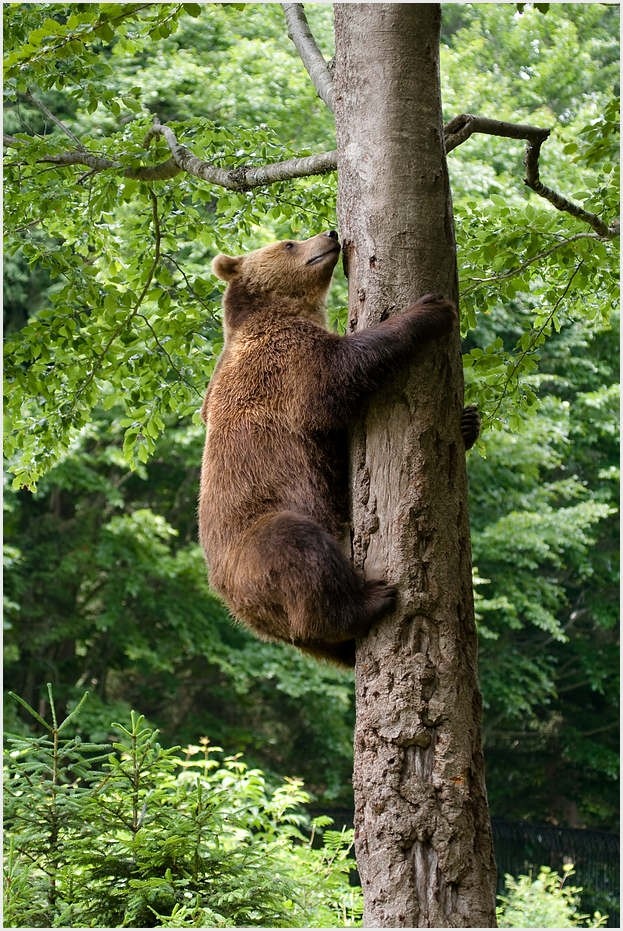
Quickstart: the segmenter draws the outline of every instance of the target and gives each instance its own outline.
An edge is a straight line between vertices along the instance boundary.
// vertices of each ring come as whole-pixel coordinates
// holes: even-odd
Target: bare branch
[[[108,158],[102,157],[83,149],[78,149],[65,152],[40,158],[38,162],[44,164],[51,164],[63,167],[80,164],[85,165],[95,171],[101,171],[109,169],[116,169],[118,170],[122,168],[120,162],[112,160]]]
[[[295,178],[326,173],[335,170],[337,163],[337,155],[335,151],[254,167],[241,167],[234,169],[226,169],[212,165],[195,156],[184,146],[179,143],[171,129],[155,119],[149,135],[163,135],[178,168],[209,182],[234,191],[245,191],[262,185]]]
[[[83,150],[77,150],[39,159],[39,163],[47,163],[62,166],[67,166],[77,164],[84,164],[96,172],[111,169],[121,170],[122,174],[126,177],[137,180],[149,181],[156,180],[165,180],[175,176],[181,170],[172,158],[158,165],[153,166],[123,167],[120,162],[96,155]]]
[[[333,99],[334,93],[332,77],[326,61],[319,49],[311,32],[301,3],[282,3],[288,29],[288,36],[293,42],[319,96],[328,107],[333,111]]]
[[[609,226],[600,218],[542,183],[539,177],[539,157],[541,146],[550,134],[550,130],[532,126],[527,124],[516,124],[462,113],[444,126],[447,153],[455,148],[476,132],[504,137],[527,140],[525,163],[527,173],[525,184],[539,195],[547,200],[558,210],[566,212],[587,223],[598,233],[601,238],[610,239],[616,238],[620,232],[620,227],[618,222]]]
[[[566,212],[587,223],[603,238],[612,239],[619,235],[619,224],[615,223],[610,227],[595,214],[588,211],[552,189],[541,183],[539,176],[539,160],[540,148],[543,140],[529,141],[526,151],[525,160],[526,173],[525,184],[552,204],[556,209]]]
[[[280,163],[269,164],[264,166],[238,169],[231,174],[241,175],[242,180],[240,186],[233,189],[247,190],[257,186],[289,179],[329,173],[337,169],[337,150],[331,151],[310,156],[291,159]]]
[[[459,114],[444,126],[444,135],[446,143],[446,152],[449,152],[465,141],[475,132],[509,138],[535,140],[544,141],[550,134],[551,130],[537,127],[527,124],[518,124],[467,114]]]
[[[126,168],[124,174],[128,177],[137,180],[147,181],[156,180],[165,180],[173,177],[181,171],[174,158],[172,157],[157,165],[151,166],[141,166],[137,168]]]

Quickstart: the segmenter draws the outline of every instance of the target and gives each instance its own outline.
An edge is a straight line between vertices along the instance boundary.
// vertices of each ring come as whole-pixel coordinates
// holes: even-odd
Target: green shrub
[[[58,724],[50,689],[51,723],[18,698],[43,732],[36,736],[10,735],[5,766],[5,927],[219,927],[244,926],[299,927],[354,926],[362,912],[360,889],[350,887],[352,832],[324,831],[320,848],[304,830],[309,822],[301,806],[309,800],[299,780],[289,779],[275,789],[260,770],[250,768],[238,757],[220,758],[220,751],[203,739],[197,747],[163,749],[157,741],[158,732],[146,725],[143,716],[132,712],[128,723],[111,725],[117,737],[111,744],[85,744],[67,727],[79,713],[82,702],[67,719]],[[311,833],[322,833],[328,819],[316,819]]]
[[[498,896],[500,903],[497,912],[498,926],[512,928],[532,928],[601,927],[605,925],[607,919],[598,912],[591,916],[579,913],[581,887],[566,885],[566,881],[574,874],[573,865],[564,865],[562,877],[555,871],[545,866],[541,866],[536,880],[527,874],[515,878],[507,874],[505,878],[506,894]]]
[[[49,723],[18,696],[13,696],[28,712],[41,733],[8,735],[5,756],[5,864],[4,927],[353,927],[360,923],[362,908],[361,888],[350,886],[352,831],[329,831],[330,818],[317,818],[310,824],[302,806],[310,800],[298,779],[288,779],[274,788],[259,769],[250,769],[239,756],[222,758],[221,751],[202,738],[198,746],[164,749],[157,741],[158,731],[146,725],[143,716],[131,711],[129,723],[110,726],[117,736],[111,743],[87,743],[72,732],[86,697],[61,723],[57,721],[52,689],[48,687],[51,713]],[[498,922],[500,927],[601,927],[607,920],[597,912],[592,916],[579,914],[581,888],[566,884],[574,869],[565,865],[562,876],[545,866],[537,876],[506,876],[506,893],[499,897]]]

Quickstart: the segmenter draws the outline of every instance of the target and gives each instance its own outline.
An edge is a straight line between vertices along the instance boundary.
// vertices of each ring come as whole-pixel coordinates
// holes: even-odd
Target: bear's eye
[[[293,249],[295,245],[295,243],[290,241],[284,243],[284,248],[289,251]]]

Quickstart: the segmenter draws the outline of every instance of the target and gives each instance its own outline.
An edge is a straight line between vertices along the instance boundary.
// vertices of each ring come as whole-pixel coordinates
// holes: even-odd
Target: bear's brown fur
[[[213,589],[222,596],[234,615],[265,639],[287,641],[310,653],[350,665],[354,658],[354,638],[361,636],[395,604],[396,590],[382,580],[365,580],[354,570],[341,545],[348,522],[347,424],[364,396],[372,392],[398,363],[408,360],[416,344],[448,333],[457,320],[454,307],[442,297],[426,295],[406,310],[374,327],[341,337],[327,330],[324,309],[325,298],[340,250],[337,235],[332,231],[301,242],[278,242],[239,257],[220,255],[213,260],[213,273],[228,282],[224,297],[225,347],[209,385],[202,411],[206,427],[199,507],[199,529]]]

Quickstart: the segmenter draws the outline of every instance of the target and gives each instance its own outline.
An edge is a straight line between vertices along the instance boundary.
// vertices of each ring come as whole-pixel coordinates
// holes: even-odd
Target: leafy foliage
[[[533,379],[539,368],[543,348],[556,333],[576,320],[589,329],[606,327],[618,305],[619,241],[601,239],[578,220],[560,212],[518,185],[523,143],[489,137],[471,138],[467,144],[474,150],[475,159],[450,156],[449,165],[454,186],[459,245],[463,330],[470,333],[464,359],[468,389],[485,415],[485,427],[521,430],[524,419],[538,404]],[[617,10],[571,9],[564,7],[552,8],[547,17],[526,13],[509,24],[508,8],[498,7],[485,17],[474,18],[454,35],[452,46],[442,47],[445,105],[456,111],[491,113],[491,88],[496,86],[497,118],[551,127],[553,131],[542,152],[541,178],[611,223],[619,211],[619,100],[614,88],[618,75],[618,53],[607,24],[619,16]],[[471,72],[468,101],[457,76],[472,56],[478,57],[478,69]],[[600,74],[580,72],[579,64],[599,46]],[[557,71],[573,46],[573,63]],[[489,314],[499,321],[501,313],[507,326],[489,325]],[[569,98],[569,86],[574,74],[574,98]]]
[[[108,745],[86,745],[70,733],[81,704],[60,723],[50,689],[51,722],[46,721],[22,699],[18,699],[42,729],[41,737],[10,737],[5,772],[7,851],[5,874],[5,921],[15,927],[205,927],[260,926],[285,927],[352,926],[361,913],[361,891],[348,885],[352,832],[323,831],[317,821],[310,840],[302,805],[309,800],[300,781],[292,778],[273,788],[260,770],[249,768],[238,756],[221,759],[207,740],[182,752],[179,748],[163,749],[141,715],[132,712],[126,725],[112,724],[114,736]],[[313,842],[317,832],[324,833],[322,847]]]
[[[5,761],[5,823],[4,914],[6,925],[17,927],[239,927],[351,927],[359,925],[362,908],[360,887],[350,885],[352,832],[329,830],[330,818],[318,818],[310,823],[302,807],[309,799],[298,779],[287,779],[275,787],[259,769],[252,769],[238,756],[224,758],[206,739],[185,748],[164,749],[142,715],[131,712],[125,724],[113,724],[107,743],[86,744],[75,731],[88,706],[86,693],[66,718],[59,722],[51,686],[47,686],[51,720],[47,721],[20,697],[13,696],[29,715],[40,733],[34,736],[9,735]],[[498,911],[499,927],[601,927],[607,920],[598,913],[592,917],[578,913],[580,888],[566,884],[574,869],[566,865],[563,877],[543,866],[537,878],[508,876]]]
[[[449,158],[458,234],[467,395],[484,413],[480,456],[469,456],[472,539],[476,569],[476,603],[481,639],[479,664],[485,703],[485,740],[489,797],[494,814],[611,827],[617,818],[618,546],[618,242],[599,239],[574,218],[560,213],[518,185],[523,143],[474,136]],[[444,98],[449,117],[460,110],[491,115],[554,129],[542,151],[541,178],[611,222],[618,209],[618,51],[613,39],[618,10],[550,5],[547,16],[529,10],[510,16],[508,7],[494,6],[484,14],[454,10],[451,37],[442,47]],[[593,54],[601,61],[598,73],[584,67]],[[467,86],[458,79],[469,69]]]
[[[226,25],[239,12],[217,5],[95,5],[69,15],[63,4],[40,7],[6,7],[7,68],[8,128],[14,131],[14,157],[7,164],[7,254],[12,257],[22,278],[24,263],[45,271],[51,283],[47,304],[8,340],[6,351],[7,412],[11,425],[5,443],[16,486],[31,485],[59,459],[98,405],[122,404],[125,458],[134,466],[151,456],[168,416],[191,417],[196,411],[221,346],[219,294],[205,275],[206,254],[219,248],[241,250],[253,235],[267,240],[285,229],[290,236],[307,213],[315,228],[334,227],[334,183],[303,180],[288,188],[242,194],[209,191],[190,178],[148,183],[124,178],[122,170],[147,158],[161,161],[162,152],[146,153],[144,141],[154,111],[170,120],[200,152],[209,152],[216,164],[260,163],[307,152],[315,136],[284,143],[267,125],[276,82],[263,93],[249,92],[249,105],[236,119],[247,117],[256,129],[233,123],[220,93],[237,67],[257,85],[254,75],[276,61],[293,65],[295,51],[282,52],[280,11],[267,13],[271,36],[262,36],[262,55],[255,31],[237,44],[223,38]],[[167,99],[154,99],[151,82],[135,85],[136,57],[149,59],[148,42],[162,40],[162,55],[175,55],[178,64],[167,84],[178,111],[169,113]],[[119,170],[85,174],[83,167],[43,169],[39,160],[77,146],[119,163]],[[191,122],[186,98],[205,49],[209,49],[216,68],[211,96],[193,104]],[[302,76],[295,85],[282,64],[281,92],[299,90],[302,106],[318,109]],[[43,95],[56,107],[61,125],[51,124],[33,103]],[[152,63],[152,81],[164,73],[160,59]],[[205,26],[198,41],[195,19],[200,14]],[[321,117],[308,125],[327,125]],[[168,38],[183,23],[175,40]]]
[[[605,331],[590,341],[577,323],[561,331],[557,349],[542,361],[542,374],[532,382],[539,397],[539,409],[524,419],[520,436],[502,432],[487,450],[487,459],[474,459],[470,465],[474,559],[477,567],[476,606],[481,636],[480,664],[485,703],[485,740],[489,755],[489,791],[494,812],[539,819],[545,795],[549,812],[562,821],[577,823],[579,794],[583,817],[608,829],[616,815],[618,804],[617,773],[618,614],[619,592],[617,573],[618,534],[615,517],[618,502],[617,385],[617,332]]]

